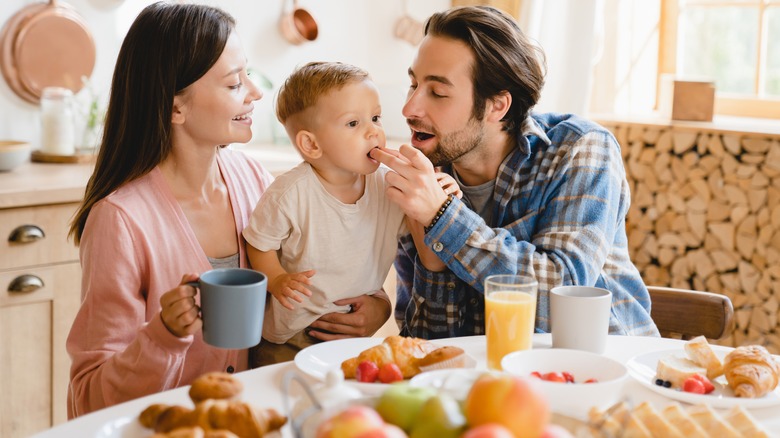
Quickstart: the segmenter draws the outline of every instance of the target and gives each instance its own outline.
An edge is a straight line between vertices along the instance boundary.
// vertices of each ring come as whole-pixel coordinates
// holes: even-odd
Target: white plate
[[[627,367],[631,376],[650,389],[669,398],[693,404],[706,403],[715,408],[728,408],[739,404],[745,408],[757,408],[768,407],[780,404],[780,387],[760,398],[741,398],[735,397],[732,391],[728,386],[725,377],[721,376],[713,381],[715,390],[709,394],[700,394],[690,393],[675,389],[663,387],[655,384],[657,363],[659,359],[674,355],[685,357],[684,348],[671,350],[655,351],[635,356],[628,361]],[[733,349],[726,347],[713,345],[712,349],[721,360]]]
[[[96,434],[95,438],[138,438],[152,435],[154,433],[152,430],[144,428],[137,420],[137,416],[125,416],[104,424]]]
[[[363,351],[383,342],[383,338],[376,337],[374,338],[354,338],[324,342],[307,347],[297,353],[294,359],[294,363],[299,370],[317,379],[324,380],[328,372],[333,369],[340,369],[342,362],[350,358],[357,356]],[[345,380],[359,389],[366,395],[377,395],[386,389],[387,384],[379,383],[366,383],[358,382],[352,379]],[[477,364],[475,359],[467,354],[467,362],[472,368]],[[432,342],[443,346],[448,344],[433,341]]]

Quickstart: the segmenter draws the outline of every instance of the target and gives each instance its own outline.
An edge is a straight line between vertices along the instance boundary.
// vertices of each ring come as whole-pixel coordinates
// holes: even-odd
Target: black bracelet
[[[432,229],[444,213],[454,198],[454,194],[449,194],[446,200],[442,205],[437,212],[435,216],[429,225],[424,227],[424,232],[427,233]]]

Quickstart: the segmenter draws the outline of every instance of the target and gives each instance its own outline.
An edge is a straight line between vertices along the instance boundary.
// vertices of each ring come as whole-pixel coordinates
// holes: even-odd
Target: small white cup
[[[583,350],[600,354],[604,352],[608,335],[612,294],[607,290],[601,288],[585,286],[560,286],[552,289],[550,293],[550,310],[552,341],[553,348],[563,348]]]

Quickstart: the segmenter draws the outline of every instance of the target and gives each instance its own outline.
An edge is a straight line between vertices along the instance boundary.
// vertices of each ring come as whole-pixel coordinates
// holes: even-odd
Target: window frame
[[[758,0],[749,7],[759,7],[758,50],[754,88],[756,94],[751,97],[740,97],[716,92],[714,113],[720,115],[780,119],[780,98],[766,97],[758,97],[762,90],[763,70],[767,51],[765,42],[767,38],[765,22],[765,15],[771,4],[773,8],[780,8],[780,3],[772,0]],[[657,89],[660,90],[661,79],[664,74],[676,74],[676,69],[678,21],[680,8],[680,0],[660,0],[659,44],[657,85]],[[708,1],[686,0],[690,4],[698,4],[702,6],[750,6],[744,2],[732,1]],[[659,97],[657,94],[656,99],[656,107],[658,107]]]

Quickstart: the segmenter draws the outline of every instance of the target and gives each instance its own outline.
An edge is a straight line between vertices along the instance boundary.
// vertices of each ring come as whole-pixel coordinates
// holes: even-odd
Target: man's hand
[[[381,291],[373,295],[363,295],[353,298],[344,299],[335,301],[335,305],[350,305],[353,310],[349,313],[332,313],[326,314],[310,325],[309,335],[317,339],[326,341],[356,337],[367,337],[372,335],[381,328],[390,316],[391,312],[391,305],[385,293]]]
[[[375,148],[370,153],[372,158],[387,166],[395,172],[387,172],[386,179],[387,187],[386,192],[389,199],[398,204],[406,215],[424,225],[430,224],[439,209],[447,199],[447,194],[443,189],[431,162],[418,150],[408,145],[402,145],[397,153],[391,150]]]

